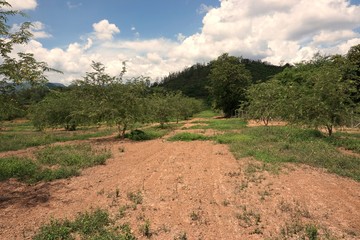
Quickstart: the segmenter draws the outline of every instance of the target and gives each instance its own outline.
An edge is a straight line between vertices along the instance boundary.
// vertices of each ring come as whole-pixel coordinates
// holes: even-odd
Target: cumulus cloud
[[[36,39],[45,38],[51,38],[52,36],[51,34],[45,31],[45,26],[42,22],[38,21],[34,22],[32,22],[32,26],[30,28],[31,33],[32,33],[34,38]]]
[[[185,36],[180,33],[172,39],[159,38],[155,39],[140,39],[130,40],[114,39],[114,35],[120,33],[120,29],[114,24],[110,24],[108,20],[103,20],[93,25],[94,31],[88,39],[71,44],[66,48],[45,49],[36,39],[30,43],[30,48],[40,60],[48,62],[49,65],[64,71],[64,75],[55,77],[50,80],[66,83],[82,76],[88,71],[92,60],[103,62],[107,67],[110,74],[119,74],[122,68],[122,61],[127,61],[127,77],[143,75],[149,76],[155,79],[166,75],[170,72],[180,70],[197,62],[205,62],[214,59],[224,52],[234,55],[254,59],[259,59],[276,64],[287,62],[292,63],[309,59],[317,52],[328,54],[345,54],[352,45],[360,44],[360,34],[355,30],[360,28],[360,5],[352,5],[346,0],[256,0],[221,0],[220,6],[216,8],[207,8],[202,21],[203,25],[200,31],[189,36]],[[132,27],[132,32],[136,32],[136,28]]]
[[[95,36],[100,40],[111,40],[113,39],[113,35],[116,34],[120,33],[120,29],[114,24],[110,24],[108,20],[104,19],[97,23],[95,23],[93,24],[93,28],[95,32]]]
[[[19,10],[32,10],[36,8],[37,6],[37,1],[35,0],[7,0],[7,1],[12,7],[12,9]]]

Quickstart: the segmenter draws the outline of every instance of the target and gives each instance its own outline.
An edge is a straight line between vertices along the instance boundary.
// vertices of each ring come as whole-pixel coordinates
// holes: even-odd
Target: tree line
[[[268,80],[252,84],[251,75],[239,58],[224,54],[213,61],[209,76],[210,81],[209,88],[213,98],[214,107],[223,110],[225,117],[231,117],[238,111],[246,113],[248,118],[262,120],[266,126],[271,119],[285,120],[291,123],[314,127],[325,127],[329,135],[332,135],[334,127],[348,125],[355,119],[359,119],[360,109],[360,44],[350,48],[346,55],[334,55],[324,56],[317,53],[310,61],[304,61],[288,67]]]
[[[37,61],[31,53],[19,53],[14,57],[13,50],[15,45],[27,43],[32,36],[30,31],[31,23],[26,22],[21,25],[18,31],[14,32],[7,23],[9,17],[17,15],[24,15],[21,11],[9,10],[12,6],[6,1],[0,0],[0,53],[2,60],[0,67],[0,122],[27,114],[36,128],[40,130],[50,127],[63,127],[67,130],[75,130],[80,125],[107,123],[116,125],[120,136],[124,137],[126,130],[131,129],[138,124],[157,121],[162,127],[167,121],[185,119],[201,109],[203,102],[185,96],[179,92],[167,91],[157,88],[151,88],[150,80],[144,76],[124,81],[123,76],[126,71],[125,64],[119,76],[111,76],[106,73],[104,64],[94,61],[91,66],[93,71],[87,73],[82,79],[74,81],[71,87],[55,89],[44,87],[48,80],[45,73],[49,71],[61,72],[48,66],[46,63]],[[25,90],[18,90],[25,87]]]
[[[132,129],[140,123],[159,122],[161,127],[171,120],[175,120],[186,119],[202,109],[202,101],[187,97],[179,92],[171,92],[156,88],[152,88],[149,79],[145,77],[138,77],[130,80],[124,81],[121,74],[118,76],[110,76],[105,71],[105,66],[99,62],[93,62],[92,67],[93,71],[88,73],[81,79],[75,81],[67,91],[53,91],[49,94],[40,102],[31,106],[29,111],[31,120],[39,130],[49,127],[57,127],[62,126],[67,130],[76,130],[76,126],[83,125],[106,123],[117,126],[119,136],[124,137],[127,130]]]

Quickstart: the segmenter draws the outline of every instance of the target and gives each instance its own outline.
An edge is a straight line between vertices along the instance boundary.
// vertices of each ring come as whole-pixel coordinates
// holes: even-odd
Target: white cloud
[[[198,9],[197,8],[197,13],[200,14],[205,14],[214,8],[213,6],[204,4],[202,3]]]
[[[45,30],[45,26],[42,22],[38,21],[34,22],[32,22],[32,26],[30,28],[31,33],[33,34],[33,38],[37,39],[44,38],[51,38],[52,36],[51,34],[46,32]]]
[[[114,24],[110,24],[108,20],[104,19],[97,23],[95,23],[93,24],[93,28],[95,32],[95,36],[100,40],[112,40],[114,34],[120,33],[120,29]]]
[[[174,40],[160,38],[143,40],[139,39],[131,40],[114,39],[114,35],[121,31],[115,24],[110,24],[108,20],[103,20],[93,25],[94,31],[88,39],[71,44],[66,48],[45,49],[38,41],[32,41],[27,48],[34,52],[39,59],[60,70],[64,71],[64,75],[49,75],[52,81],[67,83],[84,75],[86,71],[90,71],[90,65],[92,60],[104,62],[110,74],[119,74],[122,68],[122,61],[127,61],[127,77],[143,75],[155,78],[165,76],[170,72],[180,70],[197,62],[206,62],[215,58],[225,52],[238,56],[254,59],[259,59],[276,64],[283,62],[297,62],[311,58],[313,54],[319,51],[325,54],[345,54],[350,47],[360,43],[360,34],[353,29],[360,29],[360,5],[351,5],[345,0],[256,0],[222,0],[220,7],[209,9],[203,18],[203,26],[200,32],[186,37],[179,33]],[[136,28],[132,26],[131,31],[136,33]]]
[[[12,7],[12,9],[17,10],[32,10],[36,8],[37,6],[37,1],[35,0],[7,0],[7,1]]]

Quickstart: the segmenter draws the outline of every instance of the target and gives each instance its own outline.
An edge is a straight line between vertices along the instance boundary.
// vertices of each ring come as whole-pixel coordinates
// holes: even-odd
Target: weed
[[[230,172],[224,175],[226,176],[233,177],[237,177],[241,175],[241,172],[237,172],[233,171],[235,172]]]
[[[45,225],[41,226],[38,234],[36,234],[33,238],[33,240],[37,240],[56,239],[68,239],[70,240],[75,239],[71,234],[73,230],[71,225],[73,224],[71,222],[67,220],[63,220],[63,221],[51,219],[50,223]]]
[[[225,200],[222,202],[223,206],[228,206],[230,203],[230,201],[226,200]]]
[[[106,190],[102,189],[96,193],[98,194],[96,195],[102,195],[106,192],[104,191]]]
[[[235,189],[235,193],[239,193],[244,190],[248,187],[248,182],[246,181],[241,181],[241,183],[237,185],[236,185]]]
[[[72,225],[74,230],[79,232],[84,235],[93,235],[100,232],[104,230],[104,228],[110,224],[110,220],[109,215],[106,211],[99,209],[94,210],[96,211],[91,212],[87,212],[79,214],[75,220]]]
[[[190,217],[192,221],[196,221],[200,220],[200,216],[199,212],[192,211],[192,214],[191,212]]]
[[[283,212],[290,212],[292,211],[292,207],[290,203],[288,203],[283,200],[281,200],[279,204],[279,209]]]
[[[141,234],[146,237],[149,238],[153,235],[152,234],[150,226],[150,221],[148,220],[146,220],[144,224],[140,226],[140,228],[139,229]]]
[[[257,213],[252,210],[247,210],[247,207],[245,206],[242,207],[242,212],[236,214],[236,218],[240,221],[240,225],[244,227],[248,227],[252,226],[257,225],[261,222],[261,218],[259,213]]]
[[[142,204],[143,200],[143,197],[141,191],[136,192],[138,193],[130,192],[127,194],[128,199],[134,203],[135,205]]]
[[[129,206],[127,205],[123,205],[125,206],[121,206],[119,209],[117,217],[118,216],[119,219],[120,217],[120,219],[125,217],[126,216],[126,212],[129,208]]]
[[[265,197],[270,196],[270,193],[266,190],[258,192],[260,196],[260,200],[263,201],[265,200]]]
[[[159,228],[159,231],[163,231],[165,233],[169,233],[171,231],[170,227],[169,227],[164,224]]]
[[[132,234],[130,225],[128,224],[130,223],[126,223],[121,225],[120,225],[119,229],[121,233],[120,237],[119,235],[119,240],[136,240],[137,238]],[[112,239],[116,239],[118,238],[114,238]]]
[[[305,229],[306,235],[309,240],[314,240],[318,239],[318,230],[316,226],[312,224],[307,224],[309,225],[306,225]]]
[[[258,227],[257,226],[254,230],[255,231],[253,231],[249,234],[263,234],[262,230]]]
[[[187,240],[188,239],[187,236],[186,232],[181,232],[176,236],[175,235],[174,240]]]
[[[116,187],[115,193],[115,197],[118,198],[120,197],[120,190],[117,188]]]

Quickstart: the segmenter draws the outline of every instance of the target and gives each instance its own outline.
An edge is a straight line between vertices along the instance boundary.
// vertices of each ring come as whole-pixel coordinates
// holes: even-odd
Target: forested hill
[[[208,98],[208,91],[205,89],[208,84],[208,76],[210,72],[211,67],[211,63],[203,64],[198,63],[181,71],[177,72],[171,73],[166,77],[159,83],[154,85],[162,87],[168,90],[176,91],[181,90],[186,96],[204,99]],[[281,72],[286,66],[283,67],[270,64],[259,60],[257,61],[247,59],[243,59],[241,61],[250,72],[252,76],[253,83],[256,83],[268,80],[269,79],[276,74]]]

